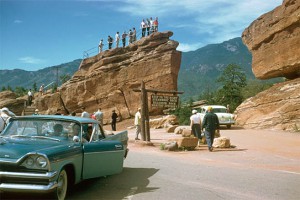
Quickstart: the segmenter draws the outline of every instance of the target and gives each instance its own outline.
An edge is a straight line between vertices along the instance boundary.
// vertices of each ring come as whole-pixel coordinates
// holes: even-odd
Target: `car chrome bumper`
[[[0,172],[0,191],[7,192],[22,192],[41,193],[45,193],[49,192],[53,190],[57,187],[57,182],[55,181],[48,181],[48,184],[34,183],[34,180],[53,180],[53,179],[57,174],[57,172],[37,173],[15,172]],[[10,179],[14,180],[16,181],[10,181]],[[2,180],[7,180],[5,181]]]

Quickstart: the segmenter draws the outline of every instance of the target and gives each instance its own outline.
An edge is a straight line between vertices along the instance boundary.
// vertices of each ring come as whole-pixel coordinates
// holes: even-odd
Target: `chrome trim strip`
[[[54,190],[58,185],[56,181],[55,182],[51,182],[47,185],[42,185],[24,184],[12,184],[4,183],[0,184],[0,191],[9,192],[24,192],[39,193],[48,192]]]
[[[120,150],[117,149],[113,151],[103,151],[99,152],[101,151],[97,152],[86,152],[84,153],[85,155],[96,154],[113,153],[120,153],[121,151],[125,151],[125,149],[118,149]]]
[[[0,171],[0,178],[4,177],[11,178],[9,177],[16,178],[25,178],[42,179],[50,179],[56,176],[57,174],[57,172],[56,171],[52,172],[40,173],[34,173],[18,172],[12,172]]]

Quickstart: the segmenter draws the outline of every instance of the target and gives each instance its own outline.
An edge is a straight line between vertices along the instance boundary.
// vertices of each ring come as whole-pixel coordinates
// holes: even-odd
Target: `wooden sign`
[[[174,109],[178,107],[179,96],[171,96],[161,95],[157,95],[153,94],[152,96],[151,94],[151,106],[154,107],[159,107],[170,108],[174,108]]]

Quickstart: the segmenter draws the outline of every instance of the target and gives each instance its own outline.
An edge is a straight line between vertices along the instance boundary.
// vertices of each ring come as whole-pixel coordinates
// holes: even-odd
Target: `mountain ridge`
[[[188,52],[182,52],[182,55],[180,69],[178,77],[178,90],[185,92],[180,96],[182,100],[186,100],[190,98],[196,98],[206,90],[215,91],[219,86],[215,81],[222,72],[223,69],[229,64],[233,63],[241,66],[247,77],[251,79],[255,78],[252,72],[251,63],[252,58],[251,54],[243,43],[240,36],[218,44],[210,44],[196,50]],[[34,83],[36,83],[38,88],[42,84],[48,85],[47,84],[58,81],[58,85],[62,84],[59,76],[69,74],[71,77],[77,71],[82,59],[77,59],[73,61],[55,66],[48,67],[35,71],[28,71],[20,69],[8,70],[0,70],[0,88],[9,86],[14,89],[17,86],[27,88],[27,89],[32,88]]]

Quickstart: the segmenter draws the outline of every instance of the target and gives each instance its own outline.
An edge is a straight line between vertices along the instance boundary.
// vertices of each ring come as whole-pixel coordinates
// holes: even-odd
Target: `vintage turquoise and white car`
[[[230,126],[235,124],[235,118],[233,114],[227,112],[227,108],[225,106],[219,105],[205,105],[207,106],[202,106],[201,109],[200,113],[201,121],[202,122],[204,117],[207,112],[207,108],[210,107],[212,107],[212,112],[216,114],[218,117],[220,126],[221,125],[226,125],[227,128],[231,128],[232,127]]]
[[[122,172],[124,159],[127,155],[128,150],[127,146],[128,138],[127,130],[113,135],[106,135],[103,129],[95,119],[66,116],[37,115],[35,116],[20,116],[11,118],[9,123],[0,135],[0,193],[7,192],[50,193],[54,195],[56,199],[65,199],[68,187],[81,181],[86,179],[116,174]]]

